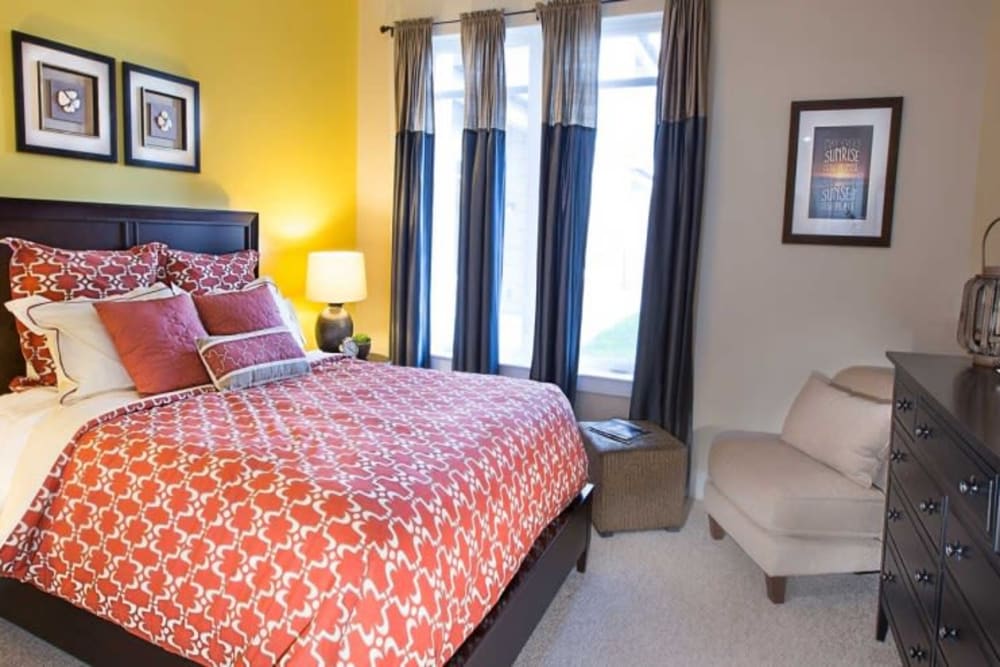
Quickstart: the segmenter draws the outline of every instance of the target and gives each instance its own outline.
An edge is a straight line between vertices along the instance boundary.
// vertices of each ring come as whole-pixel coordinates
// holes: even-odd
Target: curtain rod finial
[[[381,25],[378,31],[382,34],[389,33],[392,37],[394,34],[394,27],[389,25]]]

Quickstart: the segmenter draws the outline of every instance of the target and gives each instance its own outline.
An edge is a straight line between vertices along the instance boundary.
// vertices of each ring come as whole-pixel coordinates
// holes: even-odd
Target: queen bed
[[[508,664],[513,661],[573,565],[584,571],[589,543],[590,490],[578,433],[568,403],[555,387],[510,379],[402,368],[337,357],[314,356],[309,374],[246,389],[221,392],[202,386],[146,398],[131,392],[110,392],[63,407],[41,388],[0,398],[0,426],[10,434],[0,445],[0,615],[90,664]],[[249,213],[0,198],[0,237],[13,236],[70,249],[123,249],[154,241],[185,251],[218,254],[257,248],[257,215]],[[0,317],[0,384],[25,371],[13,318],[5,312]],[[0,277],[8,275],[9,250],[0,250]],[[10,299],[10,285],[0,279],[0,302]]]

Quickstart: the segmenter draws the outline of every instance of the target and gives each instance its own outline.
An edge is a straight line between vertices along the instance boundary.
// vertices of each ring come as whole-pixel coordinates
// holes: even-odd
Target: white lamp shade
[[[306,295],[310,301],[332,304],[340,304],[361,301],[367,297],[364,257],[360,251],[325,251],[310,253],[308,257]]]

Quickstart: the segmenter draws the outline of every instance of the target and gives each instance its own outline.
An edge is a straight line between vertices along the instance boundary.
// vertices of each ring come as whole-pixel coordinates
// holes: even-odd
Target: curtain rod
[[[531,14],[537,13],[537,9],[525,9],[527,10],[504,11],[502,16],[507,17]],[[436,26],[460,23],[461,18],[450,19],[435,21],[432,22],[432,26]],[[381,25],[378,31],[382,34],[389,33],[390,37],[394,36],[394,26],[390,25]],[[608,4],[614,4],[626,1],[627,0],[600,0],[599,4],[603,5]]]

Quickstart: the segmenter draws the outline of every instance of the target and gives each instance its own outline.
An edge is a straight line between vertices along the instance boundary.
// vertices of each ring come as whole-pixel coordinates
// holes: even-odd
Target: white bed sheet
[[[0,397],[0,427],[5,435],[0,446],[0,544],[4,543],[24,515],[58,457],[75,433],[89,420],[141,398],[134,390],[111,392],[90,398],[70,406],[61,406],[58,401],[58,394],[47,389],[34,389],[26,392]],[[47,401],[40,393],[47,394]]]
[[[35,425],[53,409],[58,407],[58,395],[53,389],[37,388],[20,393],[9,394],[0,396],[0,512],[2,512],[16,465],[22,454],[29,436]]]

